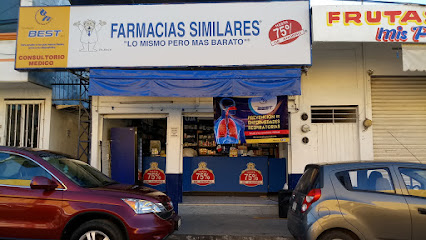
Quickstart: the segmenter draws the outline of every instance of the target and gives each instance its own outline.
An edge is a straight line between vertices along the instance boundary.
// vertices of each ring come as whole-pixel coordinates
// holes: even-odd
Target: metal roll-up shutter
[[[371,87],[373,120],[373,133],[374,155],[375,160],[415,161],[420,161],[426,164],[426,78],[410,77],[396,78],[373,78]]]

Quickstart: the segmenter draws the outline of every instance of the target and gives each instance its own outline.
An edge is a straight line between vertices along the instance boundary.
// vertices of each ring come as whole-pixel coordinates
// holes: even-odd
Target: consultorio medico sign
[[[21,7],[20,12],[15,69],[54,68],[161,66],[216,66],[251,65],[311,65],[309,9],[309,1],[281,1],[279,2],[186,4],[103,6]]]

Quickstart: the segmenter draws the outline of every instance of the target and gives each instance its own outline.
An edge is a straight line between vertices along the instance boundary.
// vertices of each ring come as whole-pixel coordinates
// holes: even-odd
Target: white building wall
[[[369,43],[364,45],[365,51],[365,61],[366,69],[373,70],[373,75],[376,76],[426,76],[425,72],[414,71],[410,71],[404,72],[403,69],[401,43]]]
[[[6,104],[5,100],[45,100],[43,105],[44,109],[44,113],[41,117],[41,121],[40,126],[41,126],[40,133],[41,134],[40,143],[39,147],[45,149],[49,149],[49,143],[51,115],[51,104],[52,106],[51,97],[51,90],[46,88],[42,87],[29,83],[16,84],[12,84],[0,83],[0,145],[6,145],[6,118],[7,120],[6,112],[7,114]]]
[[[16,40],[0,40],[0,145],[6,145],[6,126],[7,112],[5,100],[44,100],[43,105],[40,128],[40,143],[39,147],[47,149],[49,148],[50,121],[51,111],[51,98],[52,94],[50,89],[39,86],[28,82],[28,72],[19,72],[14,69],[15,60]],[[29,1],[23,5],[28,5]]]
[[[14,65],[16,44],[16,40],[1,40],[0,43],[0,50],[1,48],[0,55],[0,85],[1,83],[10,82],[28,82],[28,73],[26,72],[19,72],[15,70],[14,69]]]
[[[373,145],[373,136],[374,121],[372,117],[371,100],[371,76],[404,76],[425,75],[420,72],[403,72],[402,67],[402,53],[400,43],[342,43],[330,42],[328,43],[314,43],[312,52],[313,62],[306,74],[302,74],[302,96],[296,96],[296,101],[289,103],[291,127],[291,138],[289,160],[289,173],[302,174],[306,164],[319,162],[318,151],[318,129],[311,123],[310,118],[306,121],[301,120],[301,114],[306,113],[310,116],[310,106],[315,105],[358,105],[359,151],[360,160],[374,160]],[[367,129],[363,125],[364,119],[372,119],[373,126]],[[301,126],[305,124],[310,125],[311,131],[307,133],[301,132]],[[302,137],[307,137],[311,140],[307,144],[302,143]]]
[[[77,156],[78,138],[79,133],[78,128],[79,121],[78,120],[78,112],[68,112],[65,110],[58,110],[54,107],[50,106],[51,108],[51,113],[50,136],[50,143],[49,150],[55,151],[67,154],[75,157]]]
[[[358,105],[359,117],[360,121],[365,118],[364,74],[362,64],[362,50],[360,44],[319,44],[314,44],[312,54],[313,58],[312,67],[309,68],[306,74],[302,74],[302,95],[297,97],[296,106],[297,110],[291,113],[291,145],[292,157],[291,162],[290,173],[302,173],[306,164],[318,162],[318,129],[311,122],[311,105]],[[311,132],[303,133],[301,130],[301,125],[308,124],[311,128]],[[370,138],[371,132],[360,132],[360,137],[364,139]],[[300,116],[304,113],[307,113],[309,117],[308,121],[303,121]],[[368,149],[364,141],[360,141],[360,149]],[[303,137],[309,137],[309,144],[302,143]],[[363,153],[362,158],[370,157]]]

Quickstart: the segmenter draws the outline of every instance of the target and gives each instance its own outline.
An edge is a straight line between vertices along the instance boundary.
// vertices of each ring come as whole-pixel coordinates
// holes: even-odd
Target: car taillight
[[[303,213],[315,202],[321,197],[321,190],[319,189],[312,189],[306,196],[304,199],[301,209],[302,214]]]

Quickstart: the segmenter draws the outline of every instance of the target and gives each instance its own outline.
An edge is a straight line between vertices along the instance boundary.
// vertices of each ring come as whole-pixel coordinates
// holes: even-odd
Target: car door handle
[[[426,214],[426,209],[424,208],[418,208],[418,212],[421,214]]]

